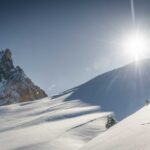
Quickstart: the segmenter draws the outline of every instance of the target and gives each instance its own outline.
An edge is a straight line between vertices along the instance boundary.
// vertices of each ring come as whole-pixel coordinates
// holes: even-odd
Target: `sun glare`
[[[147,49],[147,41],[145,35],[140,32],[133,32],[133,33],[128,35],[124,40],[123,45],[125,51],[128,56],[135,61],[139,61],[145,54]]]

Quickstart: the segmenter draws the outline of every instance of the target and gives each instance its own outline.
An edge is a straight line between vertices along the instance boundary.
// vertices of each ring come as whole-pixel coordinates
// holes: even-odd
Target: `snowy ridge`
[[[134,114],[130,116],[114,126],[104,133],[100,135],[88,143],[85,147],[81,148],[81,150],[150,150],[150,143],[149,145],[150,137],[150,105],[144,107],[140,110]]]
[[[136,111],[143,107],[144,104],[146,99],[150,99],[150,59],[143,59],[145,60],[141,60],[138,64],[135,63],[131,63],[125,66],[113,70],[100,75],[96,77],[81,85],[71,89],[64,92],[59,95],[54,96],[54,98],[61,96],[64,94],[71,92],[72,93],[68,98],[67,96],[66,101],[69,101],[77,99],[81,100],[83,102],[87,103],[91,105],[99,105],[103,111],[111,111],[115,113],[115,118],[116,116],[117,120],[121,120],[128,116],[132,114]]]
[[[107,130],[106,129],[107,116],[112,114],[108,113],[100,112],[100,107],[96,106],[90,106],[78,100],[71,101],[65,102],[64,100],[67,95],[66,95],[53,100],[47,98],[40,100],[9,105],[10,106],[0,106],[0,149],[5,150],[77,150],[83,146],[89,141],[101,133]]]

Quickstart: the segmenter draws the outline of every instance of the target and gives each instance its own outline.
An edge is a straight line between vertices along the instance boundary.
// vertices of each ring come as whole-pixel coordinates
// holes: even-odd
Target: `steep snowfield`
[[[47,98],[40,100],[29,102],[14,104],[7,106],[1,106],[0,109],[0,150],[76,150],[82,147],[86,143],[98,135],[106,130],[105,125],[107,120],[107,116],[111,113],[104,113],[100,112],[100,108],[97,106],[90,106],[81,102],[77,100],[65,102],[64,101],[66,95],[53,100]]]
[[[87,103],[94,105],[99,105],[103,111],[110,111],[114,112],[117,119],[117,120],[121,120],[130,115],[141,108],[145,102],[146,99],[150,99],[150,59],[145,59],[147,60],[142,60],[138,63],[140,64],[133,63],[117,69],[108,72],[100,75],[93,79],[81,85],[67,91],[66,91],[60,95],[62,95],[71,92],[73,93],[70,96],[66,98],[66,101],[74,100],[75,99],[79,99],[84,102]]]
[[[134,114],[130,116],[124,120],[114,126],[104,133],[95,138],[80,150],[150,150],[150,105],[148,106],[146,106]]]

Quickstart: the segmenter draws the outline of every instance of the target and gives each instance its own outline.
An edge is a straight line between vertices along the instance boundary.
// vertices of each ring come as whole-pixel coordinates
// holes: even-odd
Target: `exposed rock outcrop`
[[[8,49],[4,50],[6,51],[1,51],[0,54],[0,105],[9,104],[13,103],[20,102],[30,101],[47,97],[47,94],[41,89],[37,86],[26,76],[24,72],[19,66],[15,67],[13,64],[12,55],[10,50]]]

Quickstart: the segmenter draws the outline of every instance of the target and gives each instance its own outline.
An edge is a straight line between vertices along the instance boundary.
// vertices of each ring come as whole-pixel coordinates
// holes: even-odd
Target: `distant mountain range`
[[[0,105],[10,104],[18,102],[22,102],[34,100],[39,99],[46,97],[47,97],[47,94],[41,89],[37,86],[26,76],[24,72],[19,66],[15,67],[13,64],[12,55],[10,50],[8,49],[4,50],[6,51],[0,51]]]
[[[83,84],[72,89],[70,89],[58,95],[51,97],[54,98],[70,93],[70,96],[69,96],[64,100],[68,101],[73,100],[77,100],[77,99],[89,104],[96,105],[100,105],[102,111],[112,111],[114,112],[117,119],[120,120],[131,114],[140,108],[144,105],[145,105],[145,101],[150,98],[150,59],[144,59],[146,60],[142,60],[138,63],[132,63],[123,67],[116,69],[100,75],[93,79]]]

